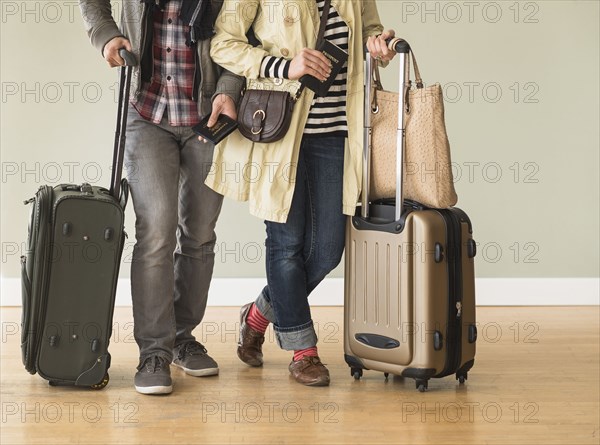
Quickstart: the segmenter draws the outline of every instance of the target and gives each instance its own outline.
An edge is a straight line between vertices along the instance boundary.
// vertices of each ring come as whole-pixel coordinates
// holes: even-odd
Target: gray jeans
[[[171,361],[174,346],[195,339],[191,332],[201,321],[204,315],[214,263],[215,227],[222,205],[223,197],[207,187],[204,182],[212,162],[213,146],[200,142],[189,127],[171,127],[165,116],[159,126],[143,119],[131,106],[128,117],[125,163],[136,217],[136,237],[131,268],[131,284],[134,324],[134,336],[139,347],[141,362],[150,355],[157,354]]]

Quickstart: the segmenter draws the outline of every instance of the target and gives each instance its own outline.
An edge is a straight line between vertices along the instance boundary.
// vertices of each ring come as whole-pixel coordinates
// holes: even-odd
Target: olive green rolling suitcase
[[[120,50],[128,66],[121,69],[119,109],[110,190],[86,184],[78,185],[41,186],[34,197],[25,202],[31,206],[26,253],[21,257],[23,309],[22,316],[22,358],[26,369],[32,374],[37,373],[52,385],[76,385],[101,389],[108,383],[108,369],[111,363],[108,348],[111,332],[117,280],[125,236],[124,227],[124,212],[128,195],[128,185],[126,179],[121,179],[124,151],[126,119],[132,67],[135,63],[133,55]]]
[[[355,379],[360,379],[364,370],[373,370],[415,379],[417,390],[426,391],[429,379],[453,375],[463,384],[474,362],[476,337],[474,267],[476,247],[472,237],[472,225],[467,215],[459,208],[437,209],[427,208],[413,201],[403,200],[402,164],[404,153],[404,112],[399,113],[397,144],[397,159],[396,198],[369,202],[369,184],[371,119],[370,96],[372,89],[371,57],[367,54],[367,85],[366,90],[364,160],[362,205],[347,226],[345,265],[345,310],[344,339],[345,359]],[[402,40],[391,44],[399,54],[401,71],[400,93],[409,87],[409,45]],[[399,94],[399,111],[405,110],[405,94]]]

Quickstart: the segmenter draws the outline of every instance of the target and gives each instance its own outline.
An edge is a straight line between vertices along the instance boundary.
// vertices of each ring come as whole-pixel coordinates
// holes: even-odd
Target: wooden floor
[[[318,326],[320,354],[332,373],[332,385],[326,388],[306,388],[290,379],[286,368],[291,355],[279,349],[271,333],[265,344],[265,366],[261,369],[248,368],[234,355],[237,336],[237,308],[209,308],[202,328],[196,334],[220,365],[219,377],[193,378],[173,368],[174,392],[169,396],[144,396],[134,392],[133,377],[137,360],[137,347],[133,340],[130,308],[117,308],[111,351],[113,357],[109,385],[102,391],[50,387],[41,377],[29,375],[22,366],[20,357],[19,308],[2,308],[1,394],[2,404],[1,443],[55,444],[82,443],[106,444],[153,443],[319,443],[544,444],[600,444],[599,417],[599,307],[522,307],[478,309],[479,335],[476,361],[467,383],[461,388],[453,378],[431,381],[428,393],[416,392],[413,380],[396,378],[385,381],[381,373],[366,371],[362,380],[354,382],[343,359],[342,308],[314,307],[313,315]]]

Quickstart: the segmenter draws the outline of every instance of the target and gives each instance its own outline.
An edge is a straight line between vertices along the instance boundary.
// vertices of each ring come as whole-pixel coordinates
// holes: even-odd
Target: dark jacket
[[[140,94],[141,80],[148,81],[151,75],[148,71],[152,69],[152,62],[148,57],[151,53],[151,48],[148,44],[152,37],[147,34],[153,30],[148,25],[152,23],[150,11],[146,4],[137,0],[123,0],[123,6],[121,12],[121,26],[117,26],[112,14],[111,0],[78,0],[86,30],[94,47],[101,52],[106,44],[115,37],[126,37],[131,43],[133,51],[139,60],[143,59],[143,63],[135,68],[133,74],[131,92],[132,98]],[[243,77],[237,76],[215,64],[210,57],[210,39],[197,42],[198,60],[195,77],[200,79],[195,84],[199,86],[193,97],[198,103],[198,112],[201,117],[210,113],[212,109],[212,98],[218,94],[228,94],[237,105],[245,81]],[[212,10],[215,19],[223,4],[223,0],[212,0]]]

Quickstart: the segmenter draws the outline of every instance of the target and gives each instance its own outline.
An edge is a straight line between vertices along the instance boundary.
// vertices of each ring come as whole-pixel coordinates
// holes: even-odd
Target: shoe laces
[[[312,364],[316,365],[323,364],[318,356],[309,356],[307,357],[305,356]]]
[[[325,366],[321,361],[319,357],[317,356],[305,356],[300,360],[304,362],[304,367],[303,365],[302,369],[305,369],[312,365],[317,366]]]
[[[196,341],[190,341],[181,346],[178,352],[178,359],[183,359],[187,355],[202,355],[207,354],[207,349],[200,343]]]
[[[146,372],[150,373],[154,373],[162,370],[164,365],[169,363],[166,359],[157,355],[147,357],[140,368],[145,368]]]

